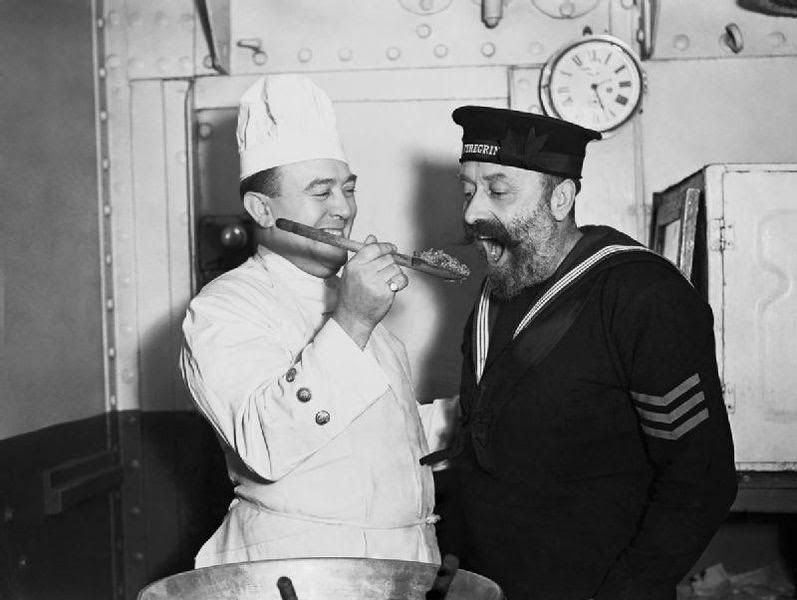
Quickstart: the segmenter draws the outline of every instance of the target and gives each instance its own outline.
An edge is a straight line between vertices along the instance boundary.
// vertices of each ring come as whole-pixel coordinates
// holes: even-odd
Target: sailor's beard
[[[506,226],[507,243],[505,247],[506,259],[500,264],[495,264],[485,255],[487,270],[493,294],[503,300],[510,300],[515,297],[524,289],[542,282],[551,277],[559,263],[559,259],[556,238],[556,221],[545,205],[541,204],[529,215],[517,217]],[[482,246],[478,244],[480,250],[484,253]]]

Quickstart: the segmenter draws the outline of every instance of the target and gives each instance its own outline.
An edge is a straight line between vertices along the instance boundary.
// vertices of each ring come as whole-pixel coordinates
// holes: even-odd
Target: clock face
[[[621,41],[606,36],[583,39],[565,48],[551,59],[544,69],[541,90],[542,101],[548,114],[598,131],[605,132],[615,129],[631,118],[640,105],[643,87],[641,68],[630,50]]]

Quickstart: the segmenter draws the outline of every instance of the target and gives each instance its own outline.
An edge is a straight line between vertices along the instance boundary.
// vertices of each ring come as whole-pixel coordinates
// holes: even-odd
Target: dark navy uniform
[[[442,514],[447,520],[441,540],[442,551],[460,554],[463,567],[488,576],[503,587],[509,600],[669,600],[675,597],[674,587],[693,565],[727,513],[737,491],[732,442],[716,364],[711,310],[672,264],[609,227],[583,227],[582,237],[551,279],[502,304],[493,298],[483,321],[491,337],[481,380],[477,385],[476,371],[479,306],[465,326],[461,394],[463,426],[453,473],[459,504]],[[548,297],[548,303],[514,336],[531,306]],[[573,279],[573,268],[590,263]],[[612,254],[607,248],[625,247]]]

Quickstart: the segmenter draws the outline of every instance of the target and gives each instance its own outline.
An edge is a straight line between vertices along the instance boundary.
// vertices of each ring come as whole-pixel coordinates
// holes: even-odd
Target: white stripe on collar
[[[531,323],[538,313],[569,286],[595,265],[609,257],[622,252],[637,251],[653,253],[650,249],[640,246],[611,245],[605,247],[593,254],[570,270],[546,292],[539,299],[526,314],[517,327],[513,335],[513,340]],[[489,348],[489,312],[491,288],[489,278],[483,286],[477,309],[476,326],[476,355],[475,360],[476,382],[479,383],[483,374]]]

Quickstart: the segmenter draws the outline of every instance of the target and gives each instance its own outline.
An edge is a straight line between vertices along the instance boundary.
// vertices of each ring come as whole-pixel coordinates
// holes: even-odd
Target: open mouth
[[[479,237],[478,239],[483,247],[488,260],[493,263],[498,263],[504,254],[505,250],[505,246],[493,238],[487,237]]]
[[[332,235],[339,236],[343,236],[343,231],[342,229],[334,228],[322,228],[322,232],[323,231]]]

